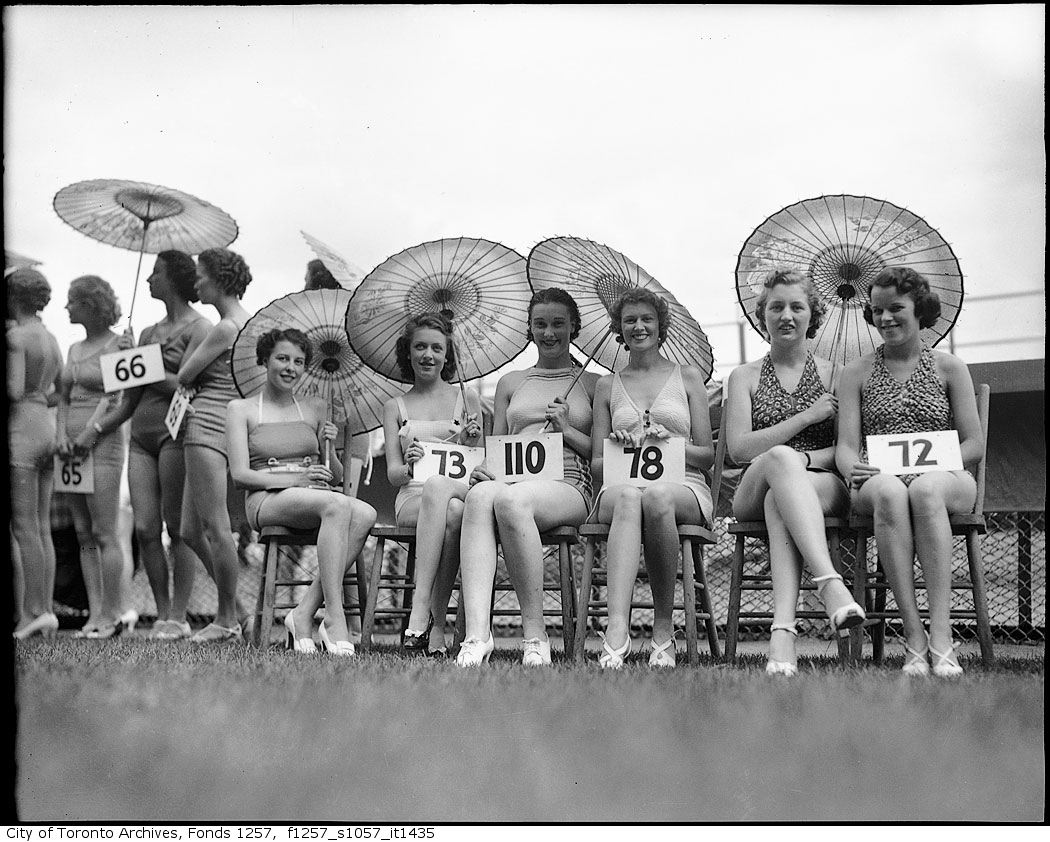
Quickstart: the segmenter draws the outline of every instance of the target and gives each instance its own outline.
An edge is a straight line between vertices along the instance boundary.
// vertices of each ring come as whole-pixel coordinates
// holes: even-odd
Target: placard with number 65
[[[879,468],[884,473],[895,475],[915,474],[933,471],[951,471],[964,469],[957,430],[947,431],[923,432],[907,434],[871,435],[866,437],[869,464]]]
[[[56,454],[54,458],[54,484],[53,491],[58,492],[80,494],[94,494],[94,486],[93,455],[89,453],[84,456],[77,456],[66,459]]]
[[[495,436],[487,438],[485,443],[486,465],[496,479],[509,483],[531,480],[564,480],[563,435],[559,432],[547,434]]]
[[[459,481],[468,482],[471,472],[485,459],[485,449],[480,447],[470,447],[448,443],[418,442],[424,451],[424,456],[413,465],[413,479],[423,482],[434,476],[442,476]]]
[[[104,391],[108,393],[115,391],[163,381],[165,377],[165,372],[160,344],[153,343],[107,354],[100,357]]]
[[[685,483],[685,437],[673,437],[668,439],[646,438],[640,446],[628,445],[609,439],[604,440],[603,455],[603,484],[606,488],[622,484],[643,487],[659,482]]]

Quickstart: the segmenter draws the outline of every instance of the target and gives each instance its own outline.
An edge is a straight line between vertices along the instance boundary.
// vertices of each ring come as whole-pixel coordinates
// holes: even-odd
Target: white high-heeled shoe
[[[651,641],[651,650],[648,663],[651,668],[676,668],[676,652],[675,639],[678,633],[677,629],[663,644],[657,644]]]
[[[598,663],[602,669],[613,669],[618,670],[624,667],[626,657],[630,654],[631,646],[631,638],[628,636],[623,646],[618,649],[614,649],[608,644],[605,634],[599,631],[598,634],[603,642],[603,653],[599,656]]]
[[[928,641],[928,636],[927,641],[922,650],[917,652],[905,643],[906,655],[905,662],[902,668],[902,674],[908,678],[926,677],[930,674],[930,670],[927,658],[929,650]]]
[[[284,620],[284,624],[287,630],[286,648],[301,654],[316,654],[318,650],[312,636],[296,638],[293,614],[290,610],[285,616]]]
[[[853,600],[835,611],[827,614],[835,632],[851,629],[864,623],[866,616],[863,608]],[[843,581],[842,576],[837,573],[833,573],[811,579],[817,586],[818,594],[826,606],[826,601],[823,596],[823,592],[827,584],[832,581]]]
[[[59,626],[59,622],[57,616],[51,612],[45,612],[32,620],[13,633],[14,640],[24,640],[35,635],[41,635],[45,637],[54,637],[57,633]]]
[[[486,642],[474,637],[469,637],[461,643],[456,662],[459,667],[467,668],[480,666],[488,661],[494,649],[494,639],[491,630]]]
[[[798,670],[796,664],[784,661],[776,661],[769,657],[765,669],[766,675],[780,675],[786,677],[792,677],[797,675]],[[789,624],[783,623],[773,623],[770,628],[771,632],[780,630],[788,632],[797,638],[798,633],[794,623]]]
[[[324,648],[327,653],[342,657],[353,657],[355,654],[355,648],[353,643],[349,641],[332,641],[327,632],[324,621],[322,620],[319,627],[319,635]]]
[[[963,675],[963,669],[957,662],[957,660],[948,660],[955,658],[955,650],[959,644],[953,643],[946,652],[941,652],[928,645],[930,655],[935,659],[932,669],[935,676],[942,678],[957,678]]]

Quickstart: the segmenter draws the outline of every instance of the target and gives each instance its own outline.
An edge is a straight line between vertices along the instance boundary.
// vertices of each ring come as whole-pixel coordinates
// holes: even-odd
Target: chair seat
[[[688,539],[697,540],[707,544],[716,544],[718,539],[714,532],[708,528],[697,525],[687,525],[678,525],[677,531],[679,536],[679,540]],[[584,523],[578,529],[580,538],[591,538],[604,539],[608,536],[610,528],[608,524],[598,523]]]
[[[728,525],[728,533],[734,535],[743,535],[747,537],[764,537],[767,533],[765,521],[736,521]],[[824,523],[825,529],[836,529],[845,530],[851,528],[850,520],[843,517],[824,517]]]
[[[975,528],[980,535],[986,534],[987,529],[984,516],[973,513],[965,513],[963,514],[950,514],[949,521],[953,535],[965,535]],[[870,533],[874,531],[874,523],[872,518],[853,515],[849,520],[849,528]]]

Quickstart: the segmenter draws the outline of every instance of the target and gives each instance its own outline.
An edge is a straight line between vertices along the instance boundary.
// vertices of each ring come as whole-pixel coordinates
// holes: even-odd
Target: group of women
[[[660,352],[671,320],[665,301],[643,288],[626,291],[610,311],[612,332],[629,351],[628,365],[605,378],[580,370],[569,349],[581,326],[578,308],[569,293],[552,287],[532,296],[527,327],[538,354],[534,367],[502,376],[496,386],[491,435],[562,433],[562,479],[504,483],[484,461],[462,482],[439,476],[417,481],[413,472],[429,441],[481,446],[485,435],[479,395],[455,382],[455,353],[449,321],[435,314],[411,318],[397,341],[397,359],[410,388],[383,408],[388,480],[397,488],[396,523],[416,527],[416,592],[401,647],[405,654],[446,655],[445,616],[458,570],[467,631],[456,658],[461,667],[481,666],[492,654],[491,597],[499,544],[521,608],[524,665],[539,666],[552,661],[542,610],[543,531],[590,520],[608,524],[608,621],[598,665],[620,669],[631,654],[630,613],[640,555],[646,564],[655,607],[649,666],[676,666],[672,609],[678,561],[678,526],[712,524],[714,505],[707,477],[715,459],[706,393],[699,370],[670,361]],[[823,317],[823,306],[807,276],[775,270],[766,279],[755,311],[771,347],[763,359],[735,368],[728,381],[727,442],[731,459],[745,468],[732,504],[736,518],[765,521],[769,535],[774,610],[767,673],[789,676],[797,672],[795,615],[803,567],[809,570],[834,630],[851,629],[866,619],[831,562],[822,518],[854,511],[872,516],[880,555],[902,616],[906,640],[905,675],[959,676],[949,621],[951,562],[949,514],[973,510],[975,478],[966,470],[895,476],[867,463],[864,435],[957,429],[964,463],[972,468],[983,456],[973,383],[961,360],[926,346],[919,332],[938,318],[940,304],[925,279],[908,268],[887,268],[874,281],[865,315],[885,341],[879,349],[845,367],[834,386],[832,365],[806,350]],[[314,653],[313,616],[324,605],[319,637],[326,651],[343,656],[354,654],[342,606],[342,580],[348,561],[358,556],[377,515],[369,505],[333,490],[342,473],[338,458],[322,458],[337,434],[320,399],[297,397],[294,391],[313,352],[305,335],[293,329],[271,331],[258,339],[258,363],[266,369],[266,384],[256,396],[230,401],[228,349],[247,315],[237,302],[250,276],[237,255],[222,250],[198,258],[196,292],[223,317],[218,326],[199,328],[175,294],[170,258],[160,257],[150,287],[170,313],[148,338],[174,347],[175,337],[193,330],[162,389],[195,388],[194,413],[184,441],[186,481],[195,493],[183,497],[181,554],[199,553],[219,585],[219,612],[197,639],[223,640],[239,634],[235,558],[225,504],[226,470],[245,492],[250,526],[318,527],[318,578],[285,620],[290,648]],[[634,445],[672,437],[685,439],[684,482],[602,486],[605,441]],[[93,426],[99,435],[68,441],[69,423],[60,410],[60,447],[93,449],[129,415],[134,421],[145,398],[131,394]],[[178,508],[167,503],[135,517],[155,592],[163,577],[149,538]],[[20,405],[37,405],[58,364],[28,363]],[[913,572],[917,554],[929,594],[929,633],[917,609]],[[175,630],[185,609],[176,562],[176,596],[164,602]],[[91,329],[77,360],[114,341]],[[168,481],[168,471],[144,467],[135,485]],[[25,612],[38,617],[44,603],[31,590],[27,576]],[[102,603],[100,618],[114,623],[115,603]],[[150,451],[140,444],[137,457],[145,463]],[[28,531],[13,524],[16,539]]]

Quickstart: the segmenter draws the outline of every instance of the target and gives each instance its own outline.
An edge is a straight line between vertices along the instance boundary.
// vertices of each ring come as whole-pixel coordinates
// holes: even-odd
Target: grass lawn
[[[899,659],[845,670],[829,659],[807,659],[798,679],[769,680],[757,655],[734,667],[708,663],[652,674],[642,661],[617,674],[603,674],[593,665],[524,671],[513,652],[498,652],[483,671],[463,671],[449,663],[404,660],[381,652],[349,662],[234,646],[205,648],[157,643],[141,638],[81,642],[62,635],[55,642],[29,641],[16,650],[19,710],[18,801],[22,821],[104,820],[421,822],[426,821],[794,821],[831,820],[1038,821],[1044,817],[1043,659],[1004,659],[990,672],[968,658],[960,682],[901,680]]]

